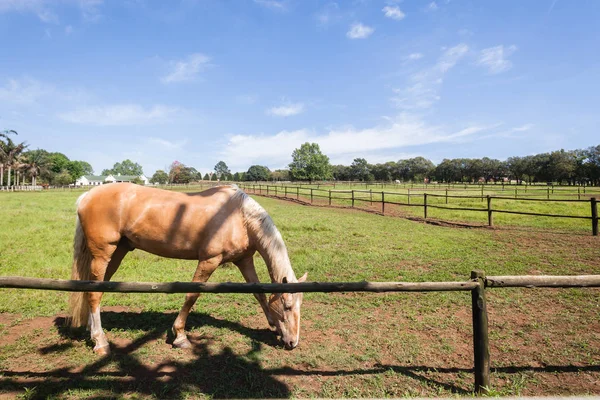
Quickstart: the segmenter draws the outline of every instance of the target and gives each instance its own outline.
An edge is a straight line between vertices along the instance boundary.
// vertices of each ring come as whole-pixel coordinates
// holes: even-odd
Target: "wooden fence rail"
[[[489,350],[488,317],[486,301],[486,288],[524,287],[529,288],[539,287],[572,288],[600,287],[600,275],[564,276],[486,276],[484,271],[472,271],[470,280],[458,282],[310,282],[281,284],[277,283],[230,283],[171,282],[167,283],[80,281],[4,276],[0,278],[0,288],[32,289],[87,292],[92,291],[133,293],[183,293],[194,292],[217,293],[254,293],[341,292],[422,292],[445,291],[470,291],[472,300],[473,350],[474,354],[474,392],[480,394],[486,393],[490,387],[490,361]]]
[[[412,206],[423,207],[424,220],[428,218],[428,208],[458,211],[487,212],[488,216],[488,225],[493,227],[493,213],[501,213],[543,217],[591,220],[592,235],[598,236],[598,228],[599,222],[597,200],[594,196],[588,200],[574,199],[549,199],[550,191],[545,189],[549,197],[544,199],[536,198],[516,198],[516,197],[484,195],[482,185],[481,196],[469,196],[449,195],[446,188],[445,194],[419,193],[411,193],[410,189],[405,193],[356,189],[346,190],[338,190],[280,186],[240,184],[241,188],[251,193],[260,195],[265,194],[279,197],[277,188],[283,189],[284,198],[294,198],[298,200],[301,195],[310,199],[311,204],[318,198],[328,199],[328,204],[332,206],[332,200],[337,200],[350,202],[351,207],[355,207],[357,202],[377,203],[381,204],[381,213],[385,215],[385,208],[386,204],[402,206]],[[493,199],[511,201],[517,200],[522,201],[585,203],[590,204],[590,215],[574,215],[556,214],[509,210],[493,208]],[[445,198],[445,204],[448,204],[448,198],[461,199],[479,199],[483,202],[487,201],[487,207],[476,208],[472,207],[462,207],[434,204],[427,200],[432,198]],[[386,196],[407,197],[407,203],[395,201],[386,200]],[[411,197],[422,196],[422,204],[411,202]],[[289,189],[294,189],[295,197],[287,196]]]

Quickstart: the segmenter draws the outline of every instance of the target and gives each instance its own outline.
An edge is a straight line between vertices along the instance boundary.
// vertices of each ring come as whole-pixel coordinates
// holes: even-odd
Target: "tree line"
[[[559,183],[600,185],[600,145],[578,150],[562,150],[521,157],[510,157],[503,161],[486,157],[444,159],[437,165],[425,158],[421,157],[371,164],[364,158],[355,158],[350,165],[331,165],[329,157],[321,152],[318,143],[305,143],[291,153],[292,160],[287,169],[279,169],[272,171],[266,166],[252,165],[245,171],[232,173],[225,161],[219,161],[212,171],[202,174],[195,168],[176,161],[163,170],[157,170],[149,180],[153,183],[164,184],[168,183],[183,184],[199,181],[315,181],[334,179],[340,181],[463,182],[483,182],[513,180],[518,183],[555,182]],[[14,130],[0,131],[0,186],[24,184],[27,180],[30,184],[70,185],[83,175],[93,175],[93,168],[88,162],[70,159],[64,154],[41,149],[29,150],[26,142],[14,141],[18,135]],[[128,159],[114,164],[113,168],[103,170],[102,175],[124,175],[138,177],[143,174],[142,165]],[[133,179],[137,184],[142,182],[138,179]]]
[[[317,143],[306,143],[293,151],[292,160],[287,169],[271,171],[265,166],[253,165],[247,172],[234,174],[233,181],[317,181],[334,179],[340,181],[361,181],[442,182],[446,183],[453,182],[495,182],[509,180],[519,183],[556,182],[560,184],[577,184],[600,185],[600,145],[583,149],[566,151],[562,149],[552,152],[520,157],[510,157],[505,160],[492,159],[487,157],[479,158],[464,158],[444,159],[437,165],[423,157],[417,157],[383,163],[371,164],[364,158],[355,158],[350,165],[331,165],[328,156],[322,153]]]

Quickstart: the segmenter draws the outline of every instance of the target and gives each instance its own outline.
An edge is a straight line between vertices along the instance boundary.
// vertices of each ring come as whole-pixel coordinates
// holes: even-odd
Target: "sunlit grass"
[[[280,348],[261,345],[259,352],[253,339],[228,327],[245,327],[249,320],[256,326],[267,327],[256,301],[248,294],[208,294],[200,296],[196,310],[211,321],[223,321],[223,325],[191,326],[190,332],[210,344],[211,355],[240,366],[238,378],[251,383],[264,376],[248,366],[258,366],[266,371],[299,367],[309,371],[352,371],[338,376],[309,375],[312,384],[306,386],[300,378],[280,376],[295,397],[397,397],[405,395],[446,396],[454,394],[445,385],[432,383],[438,379],[469,391],[473,376],[462,371],[428,380],[405,374],[400,366],[448,367],[470,365],[470,356],[464,349],[470,349],[470,297],[468,293],[388,294],[381,295],[357,293],[324,294],[308,293],[303,307],[304,335],[312,339],[293,352],[282,352]],[[484,269],[489,275],[598,273],[600,265],[597,243],[590,235],[548,234],[543,232],[451,228],[349,210],[310,207],[258,196],[256,200],[267,209],[284,237],[296,275],[308,272],[308,281],[466,281],[472,269]],[[594,364],[600,360],[594,319],[599,305],[597,291],[575,290],[550,291],[489,290],[494,365],[527,364],[532,359],[551,365],[576,362]],[[56,191],[36,193],[0,193],[0,274],[8,275],[69,279],[70,275],[76,199],[80,192]],[[139,340],[156,330],[167,331],[182,303],[184,294],[105,294],[102,306],[123,306],[140,313],[131,327],[132,314],[107,316],[104,323],[110,339]],[[166,259],[137,250],[127,256],[113,281],[190,281],[197,263],[191,261]],[[25,290],[0,290],[0,312],[20,315],[16,324],[35,316],[52,316],[66,311],[66,293]],[[25,337],[0,349],[0,367],[10,369],[15,355],[42,368],[55,362],[51,355],[40,357],[37,349],[60,340],[54,329]],[[137,362],[159,362],[168,350],[163,340],[142,345],[130,358],[109,364],[106,368],[136,373]],[[528,389],[537,376],[499,372],[498,393],[515,395]],[[93,364],[94,356],[82,341],[61,353],[70,365]],[[72,397],[121,393],[118,382],[96,387],[93,382],[72,390]],[[244,281],[233,265],[219,267],[210,281]],[[215,381],[216,393],[258,396],[262,388],[234,392],[228,379]],[[263,259],[256,258],[257,270],[262,281],[269,281]],[[166,386],[152,390],[156,397],[168,396],[176,389]],[[133,382],[128,390],[148,393],[143,382]],[[186,378],[191,384],[207,373],[198,371]],[[191,385],[182,391],[198,398],[197,387]],[[0,326],[0,340],[11,326]],[[514,315],[522,315],[525,322],[515,321]],[[169,356],[181,357],[177,351]]]

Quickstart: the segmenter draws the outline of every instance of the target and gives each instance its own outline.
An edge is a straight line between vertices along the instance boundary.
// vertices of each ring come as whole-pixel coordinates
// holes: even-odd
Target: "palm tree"
[[[41,174],[46,172],[48,167],[48,159],[45,151],[39,150],[30,151],[24,154],[22,160],[22,167],[25,174],[31,176],[32,182],[32,188],[36,186],[37,177]]]
[[[8,138],[9,133],[10,134],[17,134],[17,132],[13,130],[6,130],[0,132],[0,186],[3,186],[4,180],[4,168],[7,162],[6,157],[3,150],[5,142],[1,139],[4,138]]]
[[[4,142],[0,141],[0,157],[4,162],[3,164],[7,166],[8,170],[7,184],[10,188],[11,184],[11,173],[16,161],[18,157],[28,145],[24,142],[18,144],[14,143],[7,133],[17,133],[14,131],[6,131],[0,134],[7,140]]]

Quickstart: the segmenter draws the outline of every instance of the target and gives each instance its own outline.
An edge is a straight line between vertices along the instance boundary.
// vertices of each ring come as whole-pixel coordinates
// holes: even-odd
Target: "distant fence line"
[[[472,302],[472,317],[474,364],[474,392],[484,395],[490,388],[490,365],[488,319],[486,292],[486,288],[526,287],[579,288],[600,287],[600,275],[560,276],[488,276],[482,271],[476,270],[471,272],[471,279],[463,282],[316,282],[290,283],[230,283],[173,282],[165,283],[91,281],[83,281],[17,277],[0,277],[0,288],[34,289],[87,292],[158,293],[285,293],[312,292],[421,292],[444,291],[470,291]]]
[[[411,207],[422,207],[424,220],[428,218],[428,208],[462,211],[486,212],[488,217],[488,226],[494,226],[493,213],[502,213],[545,217],[582,219],[591,221],[593,235],[598,236],[598,210],[596,197],[592,197],[588,200],[580,199],[550,199],[550,188],[546,189],[547,198],[543,199],[527,197],[519,197],[516,191],[514,196],[500,196],[484,195],[482,188],[480,196],[466,196],[450,195],[449,190],[445,188],[445,194],[419,193],[411,193],[409,188],[407,193],[352,189],[348,190],[332,190],[309,188],[303,188],[299,186],[292,186],[239,184],[241,188],[250,193],[281,198],[300,200],[302,198],[313,203],[315,198],[326,199],[331,207],[334,200],[349,202],[352,208],[359,202],[374,204],[380,204],[380,213],[386,214],[386,204],[391,205]],[[509,210],[493,208],[493,199],[504,200],[518,200],[528,201],[586,203],[590,204],[590,216],[565,215]],[[430,203],[429,198],[444,198],[447,205],[450,198],[459,199],[479,199],[483,202],[487,202],[487,207],[483,208],[463,207],[456,207]],[[388,196],[406,197],[406,202],[391,201]],[[418,197],[422,202],[410,202],[413,197]]]
[[[9,186],[0,186],[0,191],[12,191],[10,192],[19,191],[39,191],[43,190],[43,187],[39,185],[34,186],[30,185],[13,185]]]

